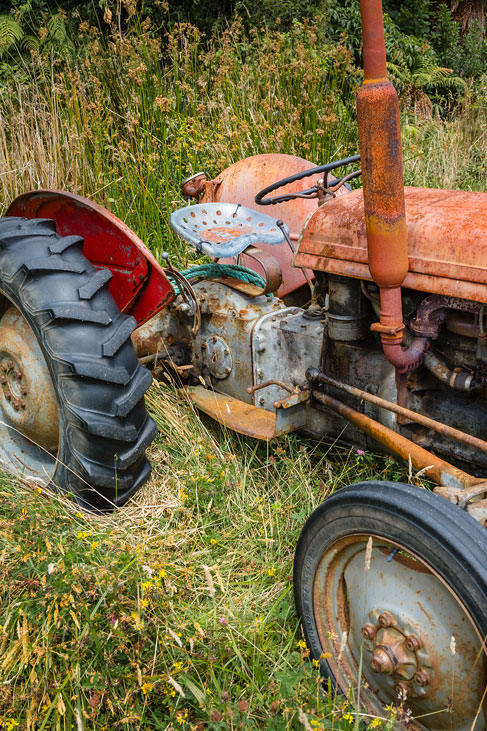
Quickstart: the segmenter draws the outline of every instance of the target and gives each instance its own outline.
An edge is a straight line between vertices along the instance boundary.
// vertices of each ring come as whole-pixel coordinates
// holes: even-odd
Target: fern
[[[22,51],[31,53],[31,52],[39,49],[40,45],[39,39],[33,35],[27,34],[22,37],[20,43],[20,47]]]
[[[57,44],[59,45],[63,44],[66,40],[67,36],[66,26],[63,18],[61,14],[55,14],[50,16],[47,22],[47,26],[49,31],[49,38]]]
[[[15,43],[20,41],[24,34],[20,24],[10,15],[0,15],[0,56],[3,56]]]

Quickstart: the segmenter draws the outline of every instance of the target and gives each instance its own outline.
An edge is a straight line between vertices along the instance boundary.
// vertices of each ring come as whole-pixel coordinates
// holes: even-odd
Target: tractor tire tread
[[[0,219],[0,289],[23,314],[36,336],[49,368],[57,398],[60,423],[60,446],[52,481],[53,487],[70,494],[80,506],[104,513],[123,503],[149,478],[151,468],[144,453],[155,435],[155,424],[145,410],[144,395],[152,380],[150,373],[139,364],[130,337],[135,325],[134,319],[121,313],[106,285],[111,277],[110,271],[97,269],[82,255],[82,238],[75,236],[62,237],[56,233],[54,221],[41,219],[30,220],[13,218]]]

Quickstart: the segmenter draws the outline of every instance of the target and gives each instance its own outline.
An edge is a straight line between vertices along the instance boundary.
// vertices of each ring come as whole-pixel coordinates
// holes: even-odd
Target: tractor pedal
[[[218,393],[200,386],[182,389],[181,391],[196,407],[226,427],[241,434],[265,441],[269,441],[280,433],[276,429],[276,413],[265,410],[226,395]]]

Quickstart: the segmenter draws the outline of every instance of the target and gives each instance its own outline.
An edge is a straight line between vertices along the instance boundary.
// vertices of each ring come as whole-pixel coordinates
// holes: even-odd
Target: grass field
[[[337,487],[362,479],[411,479],[396,462],[332,445],[317,445],[292,435],[267,447],[241,438],[197,417],[189,405],[178,400],[170,386],[154,385],[147,400],[160,431],[150,451],[154,477],[135,499],[109,519],[83,515],[37,486],[2,477],[0,496],[0,730],[223,729],[359,729],[357,711],[346,699],[319,692],[320,679],[300,634],[292,602],[292,558],[299,531],[312,509]],[[86,37],[85,52],[72,66],[38,56],[31,68],[19,68],[0,93],[0,202],[4,209],[17,193],[37,187],[63,188],[94,198],[126,221],[157,254],[167,248],[179,265],[187,265],[188,252],[172,239],[167,227],[168,213],[180,204],[178,181],[199,168],[213,174],[239,158],[261,152],[289,152],[319,163],[357,152],[353,97],[361,78],[344,48],[326,46],[312,26],[296,25],[292,34],[256,33],[251,39],[243,37],[238,27],[204,45],[195,29],[187,25],[176,28],[167,40],[167,56],[141,25],[138,33],[103,44],[96,30],[82,26],[79,34]],[[406,184],[486,189],[487,123],[485,96],[469,94],[453,119],[418,120],[404,110],[404,151]],[[390,718],[376,721],[375,728],[392,728],[394,710]]]

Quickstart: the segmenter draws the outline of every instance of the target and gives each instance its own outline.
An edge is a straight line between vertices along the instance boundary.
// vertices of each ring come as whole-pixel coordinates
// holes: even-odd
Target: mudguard
[[[98,269],[108,268],[112,274],[109,289],[121,311],[134,317],[139,326],[151,318],[173,300],[174,294],[172,286],[160,265],[144,243],[117,217],[101,206],[78,195],[56,190],[37,190],[22,195],[15,199],[6,212],[7,216],[50,219],[56,222],[57,232],[62,235],[80,235],[84,238],[83,255]]]

